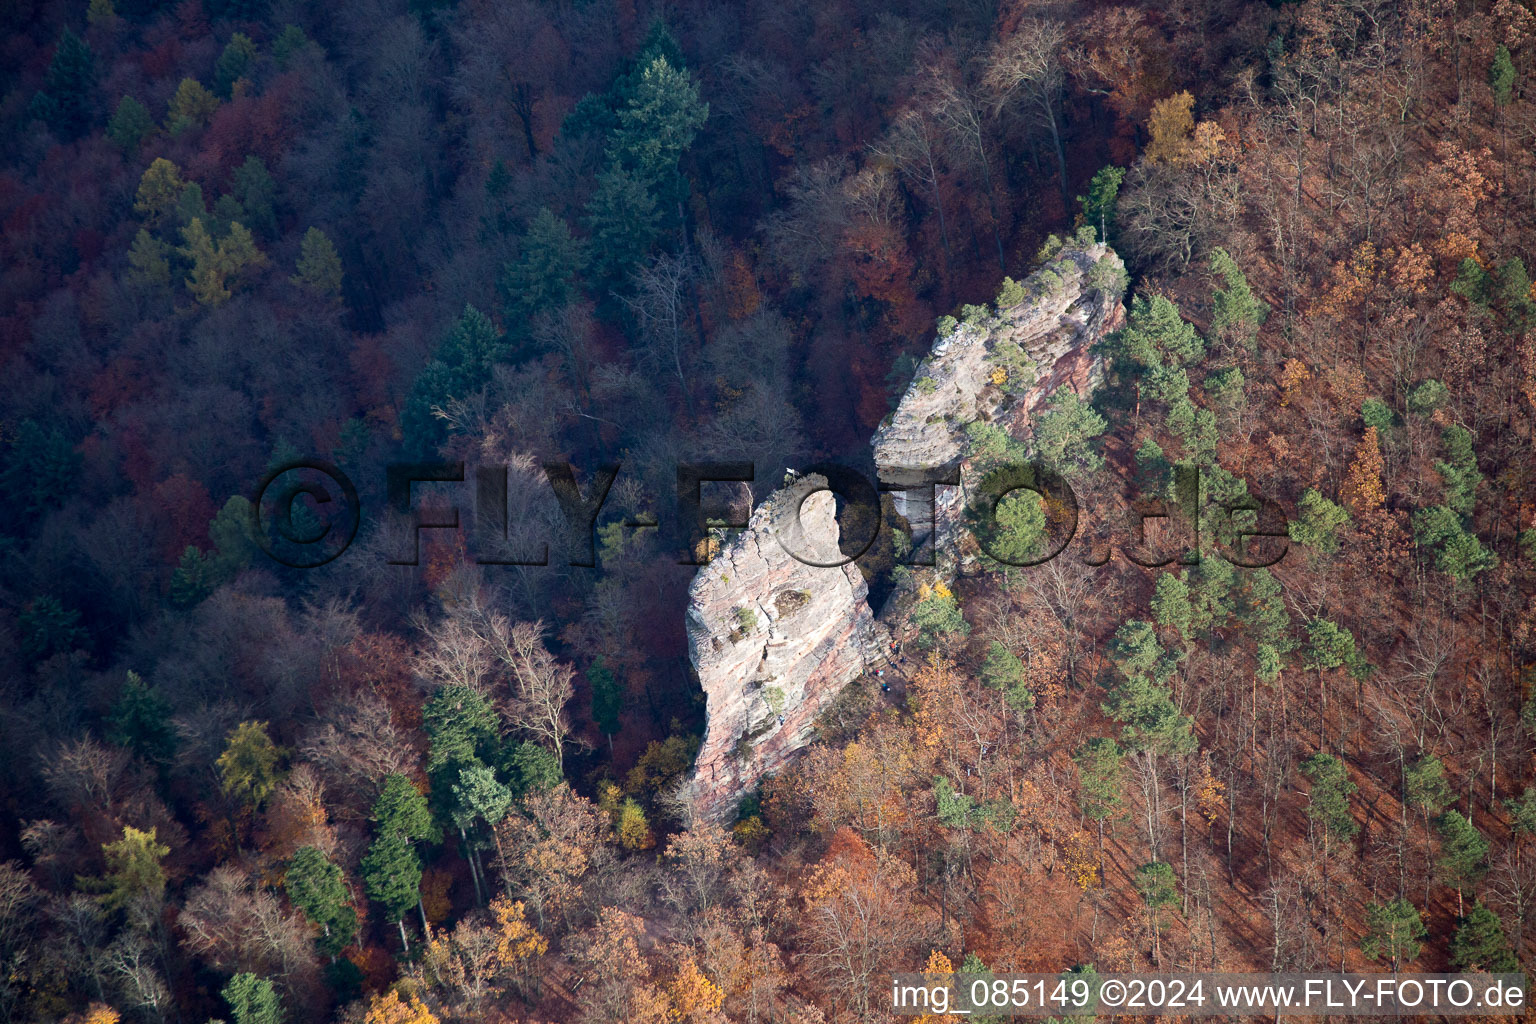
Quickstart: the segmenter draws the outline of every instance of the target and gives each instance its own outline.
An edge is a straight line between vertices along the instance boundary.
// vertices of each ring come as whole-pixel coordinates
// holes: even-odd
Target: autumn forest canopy
[[[1536,954],[1536,5],[1526,0],[743,0],[10,0],[0,23],[0,1021],[94,1024],[540,1024],[835,1024],[889,1020],[892,971],[1521,971]],[[701,689],[698,648],[724,651],[818,603],[809,589],[735,607],[713,636],[689,635],[691,586],[792,468],[834,462],[875,478],[871,437],[911,422],[960,439],[966,473],[1032,462],[1072,488],[1077,520],[1068,543],[1063,501],[1016,489],[928,567],[911,507],[882,494],[878,533],[842,583],[881,617],[881,666],[814,699],[755,683],[737,763],[786,719],[804,735],[725,809],[701,813],[694,761],[729,709]],[[325,529],[326,502],[294,501],[285,542],[251,504],[258,481],[301,460],[334,465],[357,487],[357,536],[320,567],[297,569],[281,545]],[[1106,327],[1056,363],[1018,340],[1053,301]],[[679,527],[679,464],[753,464],[750,485],[704,484],[701,537]],[[977,393],[951,398],[934,344],[987,338]],[[388,481],[399,465],[419,467],[406,500],[459,528],[416,530]],[[1279,512],[1262,560],[1223,557]],[[603,498],[591,530],[570,528],[570,505]],[[505,523],[500,558],[483,558],[484,523]],[[464,463],[462,483],[421,467]]]

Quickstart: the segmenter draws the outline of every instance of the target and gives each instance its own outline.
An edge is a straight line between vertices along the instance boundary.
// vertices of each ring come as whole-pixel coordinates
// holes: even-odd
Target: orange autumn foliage
[[[1383,462],[1376,427],[1368,427],[1355,449],[1341,493],[1344,503],[1358,514],[1363,515],[1380,510],[1385,504],[1385,493],[1382,480]]]
[[[363,1024],[438,1024],[438,1019],[420,999],[413,994],[403,1001],[397,989],[392,989],[382,996],[376,995],[372,998]]]

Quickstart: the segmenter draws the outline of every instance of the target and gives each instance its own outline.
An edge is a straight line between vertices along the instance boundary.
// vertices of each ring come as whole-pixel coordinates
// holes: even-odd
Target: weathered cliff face
[[[861,675],[880,648],[885,633],[872,618],[863,577],[854,565],[822,567],[840,560],[834,495],[824,490],[805,496],[813,487],[826,485],[821,477],[807,477],[772,494],[751,516],[747,526],[698,574],[690,588],[687,621],[690,658],[706,694],[708,725],[695,767],[692,796],[696,813],[710,821],[728,816],[740,798],[809,741],[816,715],[853,679]]]
[[[690,589],[687,622],[690,657],[707,697],[707,727],[692,781],[691,798],[696,814],[709,821],[726,819],[744,796],[810,740],[815,719],[849,682],[874,666],[889,645],[887,626],[872,616],[862,575],[853,564],[827,569],[810,563],[840,562],[834,497],[826,490],[803,496],[826,481],[810,476],[770,495],[710,564],[701,568]],[[1084,393],[1096,383],[1100,369],[1093,345],[1123,322],[1121,260],[1104,245],[1072,245],[1024,282],[1008,307],[941,335],[894,413],[873,439],[876,468],[886,485],[908,484],[945,469],[961,480],[961,487],[939,487],[935,510],[924,487],[893,494],[897,511],[912,523],[916,543],[934,533],[940,573],[953,574],[970,467],[966,459],[968,423],[992,420],[1018,438],[1027,437],[1030,413],[1056,389],[1068,385]],[[894,622],[907,602],[897,593],[881,618]]]
[[[1117,255],[1104,244],[1070,246],[1022,283],[1022,300],[981,321],[959,325],[936,342],[892,416],[879,428],[872,442],[877,470],[883,485],[911,488],[892,492],[896,511],[912,523],[914,546],[933,538],[941,572],[953,572],[962,509],[973,481],[966,458],[967,425],[978,420],[993,422],[1016,437],[1026,438],[1031,413],[1057,389],[1068,385],[1082,395],[1097,385],[1102,369],[1094,344],[1123,323],[1122,289],[1123,265]],[[958,487],[941,485],[935,492],[919,483],[940,475],[960,482]]]

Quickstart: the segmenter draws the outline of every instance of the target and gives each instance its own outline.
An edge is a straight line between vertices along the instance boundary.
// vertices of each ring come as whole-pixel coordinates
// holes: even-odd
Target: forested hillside
[[[1536,8],[1523,0],[1274,0],[656,3],[627,0],[12,0],[0,9],[0,480],[0,1020],[119,1024],[840,1022],[885,1020],[892,970],[1524,970],[1536,919],[1536,289],[1526,265],[1536,256]],[[705,484],[714,533],[692,544],[679,512],[679,464],[752,462],[758,502],[798,467],[836,460],[874,478],[869,439],[924,377],[934,339],[998,321],[1066,248],[1104,243],[1121,256],[1092,287],[1126,295],[1124,324],[1096,346],[1103,384],[1058,387],[1014,433],[983,417],[965,425],[968,466],[1039,460],[1073,488],[1080,518],[1070,545],[1039,565],[1014,567],[1057,545],[1065,510],[1024,492],[961,542],[956,579],[908,563],[912,524],[894,513],[859,562],[872,604],[897,594],[890,666],[841,690],[804,749],[722,824],[700,820],[686,794],[707,718],[683,614],[695,573],[746,518],[745,495]],[[252,512],[264,474],[325,462],[357,487],[356,538],[318,568],[295,568],[291,539],[317,536],[340,503],[299,499],[284,548]],[[412,529],[388,470],[409,464],[416,507],[456,503],[461,529]],[[1002,356],[988,385],[1013,394],[1043,368]],[[593,530],[569,530],[562,506],[607,490]]]

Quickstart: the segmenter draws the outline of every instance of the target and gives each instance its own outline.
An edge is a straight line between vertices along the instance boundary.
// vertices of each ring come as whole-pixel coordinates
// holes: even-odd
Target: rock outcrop
[[[872,440],[878,477],[893,490],[894,509],[911,523],[915,548],[932,539],[940,566],[952,570],[962,510],[971,484],[965,461],[968,423],[991,420],[1017,438],[1025,435],[1030,414],[1057,389],[1067,385],[1084,394],[1097,384],[1102,368],[1094,344],[1123,323],[1123,263],[1105,244],[1070,246],[1029,277],[1010,298],[1018,300],[990,315],[956,325],[939,337],[897,407]],[[959,484],[932,490],[925,482],[941,476]]]
[[[687,621],[690,657],[707,697],[707,726],[689,793],[696,815],[706,820],[723,820],[761,779],[775,772],[811,738],[815,719],[849,682],[873,667],[887,649],[890,633],[868,608],[866,583],[855,564],[822,568],[840,560],[834,498],[820,477],[806,477],[770,495],[709,565],[702,567],[690,588]],[[966,425],[978,420],[992,421],[1022,439],[1032,411],[1056,389],[1068,385],[1083,393],[1095,384],[1101,368],[1094,344],[1122,323],[1123,264],[1102,244],[1069,244],[1052,261],[999,298],[1009,303],[998,311],[980,310],[942,333],[897,408],[872,441],[880,481],[898,488],[946,471],[962,484],[937,490],[937,507],[931,507],[926,486],[892,493],[896,511],[912,524],[915,544],[933,535],[941,573],[952,573],[968,476]],[[903,601],[891,599],[882,618],[890,619]]]
[[[751,516],[744,530],[726,543],[718,555],[700,570],[690,588],[687,624],[690,658],[706,693],[708,726],[696,763],[692,795],[696,813],[710,821],[730,814],[739,798],[809,741],[816,715],[879,654],[885,634],[870,612],[865,581],[855,565],[831,566],[842,559],[834,496],[827,489],[809,493],[826,480],[811,475],[773,493]]]

